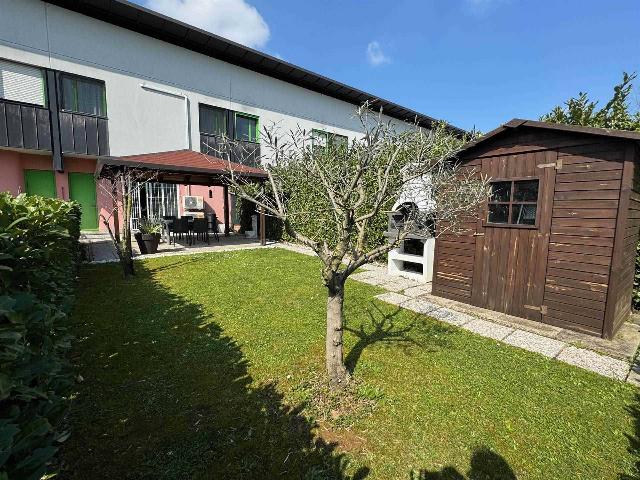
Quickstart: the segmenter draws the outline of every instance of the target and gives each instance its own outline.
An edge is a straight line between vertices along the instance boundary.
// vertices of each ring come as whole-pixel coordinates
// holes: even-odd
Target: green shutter
[[[54,172],[49,170],[25,170],[25,190],[28,195],[37,195],[50,198],[56,198],[56,192],[55,179]]]

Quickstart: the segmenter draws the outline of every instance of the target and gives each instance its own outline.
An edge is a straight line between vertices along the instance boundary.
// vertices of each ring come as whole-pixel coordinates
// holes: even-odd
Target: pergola
[[[137,178],[142,181],[146,180],[172,184],[199,185],[211,187],[223,186],[224,235],[229,237],[230,227],[230,216],[228,187],[231,176],[238,182],[264,183],[268,175],[263,169],[227,161],[222,159],[190,150],[178,150],[174,151],[117,157],[99,157],[96,166],[96,178],[110,179],[117,173],[126,170],[135,172]],[[265,214],[263,209],[259,209],[260,233],[260,241],[262,245],[266,245],[265,226]],[[117,234],[119,229],[119,222],[116,208],[115,213],[115,227]]]

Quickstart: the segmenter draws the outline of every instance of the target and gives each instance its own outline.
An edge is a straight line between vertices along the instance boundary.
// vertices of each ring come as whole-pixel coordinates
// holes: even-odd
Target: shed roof
[[[640,143],[640,132],[592,127],[554,123],[514,118],[508,122],[482,136],[476,140],[466,143],[458,154],[464,153],[490,140],[507,132],[511,132],[524,127],[578,134],[582,134],[635,141]]]
[[[304,88],[356,105],[360,105],[369,99],[376,108],[382,108],[386,115],[403,121],[416,122],[421,126],[430,127],[437,119],[397,104],[264,53],[153,11],[125,0],[43,0],[48,3],[62,7],[105,22],[182,47]],[[461,135],[466,131],[457,127],[449,125],[452,134]]]

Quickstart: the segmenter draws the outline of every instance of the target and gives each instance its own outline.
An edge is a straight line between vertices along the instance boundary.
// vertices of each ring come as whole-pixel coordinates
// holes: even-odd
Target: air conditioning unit
[[[183,205],[185,210],[203,210],[203,196],[183,196]]]

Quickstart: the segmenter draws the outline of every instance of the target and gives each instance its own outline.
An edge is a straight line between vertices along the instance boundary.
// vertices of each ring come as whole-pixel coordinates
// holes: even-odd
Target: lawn
[[[359,383],[357,392],[374,407],[351,416],[326,419],[308,405],[311,384],[323,367],[325,288],[320,284],[318,260],[279,249],[265,249],[203,255],[159,258],[136,263],[138,276],[124,282],[116,265],[87,266],[82,270],[72,326],[76,341],[72,359],[80,376],[69,419],[72,436],[62,445],[62,479],[422,479],[603,479],[636,478],[638,407],[635,388],[408,312],[372,299],[379,289],[355,282],[348,283],[346,305],[346,358]]]

